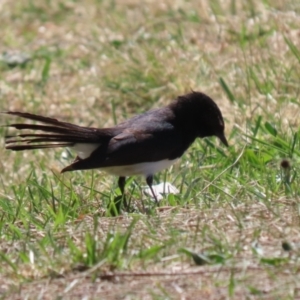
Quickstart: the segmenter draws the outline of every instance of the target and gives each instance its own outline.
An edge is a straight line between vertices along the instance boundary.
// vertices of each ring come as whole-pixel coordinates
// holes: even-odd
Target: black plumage
[[[5,141],[7,149],[15,151],[61,147],[73,147],[78,155],[73,163],[63,169],[62,172],[79,170],[94,169],[99,168],[119,176],[119,185],[123,194],[125,183],[125,176],[140,174],[145,176],[152,191],[153,173],[169,165],[183,154],[194,141],[198,137],[202,138],[212,136],[217,136],[223,144],[228,145],[224,132],[224,121],[220,110],[214,101],[205,94],[198,92],[191,92],[178,98],[165,107],[152,110],[136,116],[110,128],[100,128],[84,127],[29,113],[8,111],[4,113],[39,122],[44,125],[19,123],[7,125],[18,130],[38,130],[44,133],[26,133],[15,136],[8,136]]]

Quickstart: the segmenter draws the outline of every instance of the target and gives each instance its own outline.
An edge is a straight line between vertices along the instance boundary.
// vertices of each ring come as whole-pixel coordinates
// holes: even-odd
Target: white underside
[[[100,146],[100,144],[94,144],[90,143],[83,144],[85,143],[77,143],[73,146],[72,147],[77,154],[81,159],[85,159],[89,157],[94,150]]]
[[[163,160],[155,162],[145,162],[131,165],[117,166],[108,167],[102,168],[98,168],[101,170],[113,175],[127,177],[125,176],[142,175],[147,176],[152,175],[160,171],[169,167],[174,164],[177,159],[171,160],[165,159],[167,160]],[[71,147],[77,152],[77,154],[81,159],[85,159],[89,157],[95,149],[99,147],[100,144],[90,144],[78,143]]]
[[[158,172],[171,166],[176,160],[177,159],[173,160],[163,160],[155,162],[146,162],[130,165],[118,166],[114,166],[110,167],[100,168],[100,170],[104,171],[113,175],[127,177],[125,176],[142,175],[147,176],[152,175]]]

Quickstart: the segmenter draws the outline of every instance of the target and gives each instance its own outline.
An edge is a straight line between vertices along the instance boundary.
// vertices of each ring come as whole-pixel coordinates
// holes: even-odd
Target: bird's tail
[[[5,148],[15,151],[50,148],[63,147],[76,147],[76,145],[87,144],[95,144],[103,142],[107,138],[109,138],[109,133],[104,130],[106,129],[99,129],[79,126],[69,123],[59,121],[55,119],[29,113],[8,111],[3,113],[42,123],[44,125],[38,124],[14,123],[5,126],[19,130],[36,130],[44,133],[21,133],[14,136],[8,134],[5,138]]]

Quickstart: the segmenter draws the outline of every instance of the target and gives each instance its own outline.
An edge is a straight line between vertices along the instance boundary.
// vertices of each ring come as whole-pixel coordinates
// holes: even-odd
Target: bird
[[[77,154],[75,160],[69,165],[62,169],[60,173],[79,170],[97,169],[118,176],[118,185],[122,196],[124,207],[128,210],[128,206],[125,196],[125,189],[126,177],[140,175],[144,176],[157,205],[159,205],[157,198],[152,186],[154,174],[173,165],[197,138],[216,136],[228,148],[228,143],[224,133],[225,127],[223,116],[217,104],[207,95],[201,92],[192,91],[186,94],[181,95],[164,107],[153,109],[128,119],[113,127],[102,128],[86,127],[80,126],[44,116],[21,111],[5,111],[4,114],[35,121],[35,123],[13,123],[5,126],[19,130],[26,130],[26,133],[20,133],[13,136],[9,135],[5,136],[5,148],[14,151],[67,147],[73,149]]]

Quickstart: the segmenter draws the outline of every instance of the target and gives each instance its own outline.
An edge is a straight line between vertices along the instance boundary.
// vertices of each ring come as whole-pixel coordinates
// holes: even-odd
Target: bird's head
[[[193,133],[196,137],[205,138],[203,137],[215,136],[219,138],[224,145],[229,146],[224,132],[225,127],[223,117],[221,112],[219,108],[215,102],[208,96],[203,93],[194,91],[190,93],[179,97],[171,104],[173,110],[180,121],[182,126],[184,126],[188,131]]]

